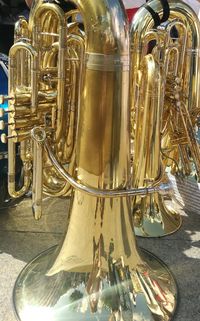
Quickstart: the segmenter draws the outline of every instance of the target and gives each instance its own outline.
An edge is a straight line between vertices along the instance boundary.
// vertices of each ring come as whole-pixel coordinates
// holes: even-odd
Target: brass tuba
[[[129,63],[129,30],[122,2],[110,0],[90,1],[74,0],[73,2],[82,16],[84,28],[84,35],[78,25],[75,17],[68,26],[67,18],[71,12],[66,13],[55,3],[35,2],[28,27],[29,39],[18,39],[11,49],[11,68],[13,84],[10,84],[9,119],[16,125],[20,119],[28,119],[26,128],[18,126],[13,134],[11,126],[8,140],[25,144],[30,151],[26,156],[30,155],[30,162],[34,161],[33,166],[33,195],[35,210],[40,217],[36,180],[40,180],[39,189],[43,184],[52,191],[56,186],[50,184],[58,178],[61,183],[61,189],[65,189],[65,184],[73,186],[67,232],[61,245],[50,249],[41,254],[26,266],[17,280],[14,291],[14,301],[17,318],[22,321],[41,320],[45,321],[76,320],[127,321],[138,320],[171,320],[176,306],[176,286],[173,278],[166,266],[151,253],[137,248],[134,236],[131,207],[131,197],[158,192],[162,194],[170,191],[170,185],[166,183],[137,188],[132,187],[130,156]],[[63,95],[68,97],[64,88],[75,84],[75,94],[71,86],[68,94],[77,96],[77,116],[74,117],[77,122],[74,145],[68,159],[61,149],[63,139],[68,137],[64,114],[74,106],[63,105],[66,101]],[[27,85],[21,87],[15,82],[17,72],[19,66],[27,69]],[[71,63],[78,64],[77,69],[83,72],[79,83],[70,83],[64,72],[69,69],[69,78],[77,81],[79,77],[73,74]],[[24,58],[24,67],[17,63],[20,53]],[[49,169],[50,183],[41,174]],[[68,162],[73,167],[73,172],[67,169]],[[49,30],[45,29],[49,20]],[[71,52],[69,57],[64,55]],[[32,93],[33,86],[36,92]]]
[[[37,1],[31,12],[29,23],[21,16],[15,27],[15,42],[9,53],[10,64],[9,69],[9,98],[9,106],[8,137],[2,135],[2,141],[8,141],[8,189],[11,197],[16,198],[24,195],[29,189],[32,182],[33,213],[36,219],[40,219],[42,212],[42,192],[51,196],[67,196],[70,192],[70,185],[66,183],[50,163],[46,155],[35,140],[31,138],[31,129],[38,126],[45,128],[56,155],[61,163],[68,167],[70,174],[74,172],[74,162],[72,155],[75,147],[82,78],[82,67],[84,51],[84,35],[79,28],[78,22],[73,21],[78,13],[77,10],[72,10],[69,17],[60,7],[52,4],[42,4],[42,1]],[[15,161],[16,145],[20,145],[20,154],[23,165],[23,171],[24,183],[20,190],[16,190],[15,183]]]
[[[167,162],[171,165],[171,172],[176,175],[180,174],[184,177],[195,175],[198,181],[199,180],[200,174],[200,148],[198,140],[199,120],[200,111],[199,106],[200,97],[199,92],[200,78],[198,70],[199,70],[200,60],[198,53],[200,44],[200,28],[198,18],[191,8],[180,5],[178,20],[178,31],[181,35],[180,40],[176,47],[176,52],[174,51],[171,65],[169,65],[169,70],[166,82],[165,110],[163,137],[162,147],[164,154],[170,156],[171,161]],[[179,53],[177,49],[180,48]]]
[[[199,165],[199,145],[195,139],[194,126],[194,115],[197,109],[192,107],[198,105],[199,97],[199,76],[197,71],[199,67],[199,59],[196,53],[199,43],[199,21],[192,9],[182,2],[173,1],[169,1],[170,11],[169,20],[161,24],[156,29],[153,25],[154,21],[145,5],[138,11],[131,24],[131,50],[132,56],[131,97],[133,149],[134,156],[133,169],[133,183],[135,187],[143,185],[158,184],[161,180],[166,181],[166,166],[172,165],[173,170],[180,161],[188,168],[189,159],[189,150],[191,163],[191,154],[198,169]],[[181,218],[173,209],[166,207],[163,197],[157,194],[144,197],[135,197],[133,201],[133,210],[135,230],[137,235],[148,236],[162,236],[176,231],[180,227]],[[157,73],[152,73],[149,68],[144,67],[144,59],[151,56],[157,66]],[[149,1],[148,6],[162,17],[163,9],[160,1]],[[153,125],[155,117],[157,117],[157,127]],[[152,77],[149,82],[148,77]]]

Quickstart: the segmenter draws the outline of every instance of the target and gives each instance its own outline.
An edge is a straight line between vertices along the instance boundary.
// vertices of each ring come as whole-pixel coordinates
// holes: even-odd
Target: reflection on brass
[[[200,41],[200,27],[199,20],[195,13],[186,5],[180,4],[176,18],[177,21],[175,25],[179,36],[178,40],[174,40],[174,48],[170,49],[166,61],[168,72],[166,79],[166,93],[164,103],[165,104],[163,134],[162,148],[166,157],[166,163],[171,166],[171,170],[173,174],[180,174],[184,176],[196,176],[198,180],[200,176],[200,159],[199,134],[199,126],[198,122],[200,113],[199,105],[200,101],[199,89],[200,83],[199,69],[200,63],[199,51]],[[170,27],[172,31],[173,25],[166,28],[170,33]]]
[[[56,156],[63,165],[68,166],[68,170],[72,174],[74,170],[74,160],[72,156],[75,146],[77,130],[77,123],[80,100],[82,76],[82,68],[84,52],[84,38],[77,25],[68,24],[68,18],[59,6],[51,4],[42,4],[42,1],[38,1],[30,15],[29,24],[22,16],[17,23],[15,30],[15,43],[10,50],[9,57],[10,61],[9,70],[9,98],[9,106],[8,115],[9,119],[8,126],[8,137],[4,139],[8,144],[8,169],[9,177],[15,177],[15,161],[16,143],[20,145],[20,154],[23,165],[24,183],[20,190],[16,190],[14,180],[9,180],[8,189],[11,196],[15,198],[24,195],[28,190],[32,181],[33,197],[33,210],[36,220],[41,217],[42,210],[41,206],[42,192],[52,196],[67,196],[71,190],[70,185],[66,183],[50,163],[46,154],[37,150],[41,146],[31,142],[31,129],[38,126],[44,127]],[[73,15],[78,15],[74,10]],[[69,34],[69,30],[74,31]]]
[[[161,182],[166,181],[166,178],[163,167],[160,150],[161,138],[162,100],[162,76],[160,70],[160,66],[152,54],[148,54],[142,57],[139,70],[138,71],[138,78],[134,86],[138,86],[137,100],[133,112],[135,115],[134,151],[133,174],[133,186],[138,187],[146,184],[147,187],[153,184],[155,186]],[[136,196],[133,200],[133,217],[135,229],[135,234],[143,236],[162,236],[176,231],[180,226],[180,217],[178,214],[167,209],[161,196],[156,193],[144,197]]]
[[[14,291],[14,302],[19,320],[26,321],[30,321],[41,320],[45,321],[78,320],[106,321],[117,320],[127,321],[138,320],[136,321],[170,320],[174,312],[176,295],[176,290],[173,279],[165,265],[150,253],[143,250],[136,253],[136,249],[131,252],[134,253],[127,266],[128,252],[122,256],[117,260],[113,260],[113,256],[116,249],[110,237],[109,250],[104,245],[104,236],[102,236],[97,244],[94,242],[94,253],[91,252],[91,263],[88,256],[90,251],[84,251],[85,255],[74,256],[66,258],[65,262],[59,258],[59,267],[56,268],[57,273],[51,271],[51,275],[47,271],[49,262],[53,261],[58,249],[52,248],[40,255],[25,268],[18,278]],[[67,269],[72,267],[71,272]],[[80,245],[79,237],[78,241]]]
[[[196,53],[199,47],[199,21],[194,12],[184,2],[171,0],[170,5],[170,16],[168,21],[153,29],[154,22],[150,13],[143,7],[137,13],[131,24],[131,61],[132,65],[131,84],[131,112],[133,148],[133,187],[155,185],[160,181],[167,181],[165,171],[167,166],[171,166],[173,173],[182,171],[187,176],[191,171],[193,161],[198,175],[199,169],[200,151],[195,132],[197,120],[199,100],[199,57]],[[144,197],[136,196],[133,200],[133,210],[135,230],[136,234],[142,236],[160,236],[169,234],[175,231],[180,227],[181,221],[180,215],[165,205],[162,197],[156,193]],[[149,2],[150,7],[162,16],[163,8],[159,1],[154,0]]]
[[[77,10],[72,11],[72,19],[56,4],[39,1],[34,3],[30,16],[27,33],[23,30],[27,24],[23,23],[22,35],[29,34],[29,39],[19,38],[20,31],[18,26],[18,40],[11,49],[11,68],[13,76],[13,84],[10,88],[12,110],[11,116],[19,127],[21,116],[21,107],[25,107],[25,117],[30,121],[22,128],[15,128],[19,135],[14,139],[18,142],[30,144],[30,159],[33,163],[33,210],[37,220],[41,215],[41,200],[42,188],[49,195],[66,195],[68,189],[72,190],[71,201],[67,231],[60,246],[48,250],[41,254],[25,267],[16,282],[14,293],[14,303],[17,317],[21,321],[87,321],[91,320],[108,321],[171,320],[175,310],[177,289],[173,277],[165,265],[151,253],[138,249],[135,241],[132,216],[132,195],[151,194],[157,191],[159,196],[170,189],[169,183],[157,179],[157,184],[133,186],[130,156],[130,131],[129,86],[130,71],[129,40],[129,29],[121,1],[104,0],[92,1],[73,0],[83,19],[84,32],[76,21]],[[25,76],[22,81],[22,73],[18,68],[18,60],[23,55]],[[26,135],[26,125],[31,127],[25,140],[18,140],[21,134]]]

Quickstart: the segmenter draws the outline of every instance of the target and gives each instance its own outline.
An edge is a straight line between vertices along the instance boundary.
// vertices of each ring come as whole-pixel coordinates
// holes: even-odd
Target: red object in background
[[[132,19],[134,15],[138,9],[139,8],[133,8],[129,9],[126,9],[126,10],[128,17],[129,22],[131,22]]]

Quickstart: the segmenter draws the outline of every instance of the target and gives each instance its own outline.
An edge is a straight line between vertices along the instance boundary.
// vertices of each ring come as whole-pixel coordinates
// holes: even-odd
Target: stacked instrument
[[[4,98],[8,100],[8,136],[3,135],[3,140],[8,142],[8,189],[11,196],[16,198],[25,194],[32,186],[32,207],[35,218],[39,219],[42,214],[42,193],[52,196],[70,196],[70,213],[66,214],[67,231],[61,244],[45,251],[28,264],[17,279],[14,291],[14,304],[18,319],[22,321],[39,320],[47,321],[76,320],[122,321],[143,320],[171,320],[175,311],[177,291],[174,278],[164,263],[152,254],[136,246],[135,233],[144,236],[163,236],[176,231],[181,226],[181,219],[178,213],[166,207],[164,198],[170,197],[172,188],[166,174],[166,168],[170,166],[174,172],[181,171],[185,174],[189,163],[194,163],[198,175],[199,146],[193,142],[198,110],[198,95],[199,77],[196,73],[199,67],[198,47],[199,41],[199,22],[192,9],[180,1],[171,0],[168,20],[156,26],[151,11],[157,12],[158,17],[162,16],[163,8],[159,1],[153,0],[139,10],[132,21],[130,30],[122,2],[109,0],[91,1],[73,0],[73,9],[67,10],[68,1],[39,1],[34,2],[28,23],[22,16],[16,25],[15,42],[9,52],[9,95]],[[23,166],[23,185],[18,189],[15,182],[16,168],[16,145],[20,145],[20,155]]]

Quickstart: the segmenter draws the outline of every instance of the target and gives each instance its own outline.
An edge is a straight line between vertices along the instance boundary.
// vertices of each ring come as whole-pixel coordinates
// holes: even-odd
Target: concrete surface
[[[15,280],[21,270],[31,259],[44,250],[58,243],[61,239],[65,228],[68,206],[69,202],[65,199],[54,199],[46,198],[44,201],[44,213],[42,218],[39,222],[33,221],[30,205],[30,199],[27,198],[19,203],[19,204],[8,209],[2,209],[0,212],[0,321],[16,321],[12,306],[12,292]],[[200,215],[193,212],[185,212],[181,211],[183,218],[183,225],[181,229],[174,234],[167,237],[154,239],[138,239],[139,245],[152,252],[165,262],[173,273],[176,279],[179,291],[177,311],[173,321],[200,321]]]

